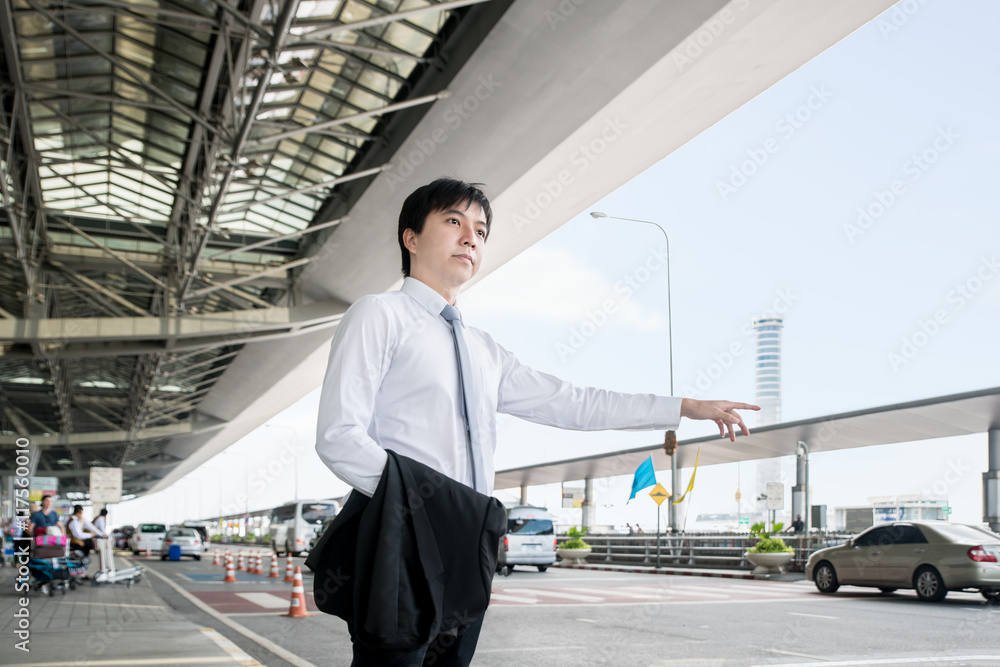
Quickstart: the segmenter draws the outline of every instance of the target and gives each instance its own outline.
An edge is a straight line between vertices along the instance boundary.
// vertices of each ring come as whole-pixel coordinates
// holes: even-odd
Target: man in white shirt
[[[81,550],[84,556],[89,555],[90,551],[95,548],[94,537],[107,537],[107,534],[89,521],[83,518],[83,507],[75,504],[73,513],[67,521],[67,529],[70,535],[71,545],[77,550]]]
[[[489,202],[480,187],[451,179],[440,179],[413,192],[403,204],[397,229],[404,279],[401,290],[362,297],[348,309],[335,332],[320,401],[316,448],[320,457],[336,476],[369,497],[376,489],[390,449],[425,464],[459,482],[473,487],[473,464],[469,452],[469,441],[481,443],[486,495],[493,491],[497,412],[513,415],[533,422],[573,430],[676,430],[682,417],[716,421],[722,435],[735,441],[735,429],[750,434],[736,409],[760,409],[751,404],[622,393],[576,386],[525,366],[484,331],[462,325],[472,369],[470,380],[476,389],[473,419],[466,420],[453,325],[441,314],[447,305],[455,306],[459,290],[479,271],[493,216]],[[418,664],[425,658],[439,665],[468,665],[475,651],[483,615],[458,629],[458,637],[442,637],[417,653],[388,655],[385,651],[375,653],[354,642],[354,665]],[[466,435],[467,424],[476,434]]]

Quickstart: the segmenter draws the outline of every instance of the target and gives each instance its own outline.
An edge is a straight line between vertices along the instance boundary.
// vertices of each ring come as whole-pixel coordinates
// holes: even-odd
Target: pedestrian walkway
[[[85,581],[74,590],[48,598],[37,592],[23,593],[15,591],[14,568],[4,568],[0,573],[0,633],[9,643],[3,647],[3,664],[11,666],[126,665],[239,665],[250,667],[261,664],[222,636],[215,628],[198,626],[171,609],[152,588],[146,575],[131,587],[120,584],[92,585]],[[27,652],[15,648],[14,644],[21,641],[14,632],[19,629],[16,615],[21,597],[28,598]]]
[[[811,598],[819,594],[814,587],[803,582],[791,583],[760,584],[739,582],[727,583],[698,584],[693,581],[687,584],[664,580],[653,580],[647,585],[605,585],[599,586],[573,585],[547,586],[508,584],[495,579],[490,606],[573,606],[623,604],[669,604],[674,603],[774,601]]]
[[[805,579],[804,573],[791,573],[756,575],[751,571],[698,568],[656,567],[643,565],[622,565],[589,563],[579,564],[572,564],[560,561],[551,566],[559,568],[619,572],[626,573],[638,573],[683,576],[711,577],[746,580],[800,581]]]

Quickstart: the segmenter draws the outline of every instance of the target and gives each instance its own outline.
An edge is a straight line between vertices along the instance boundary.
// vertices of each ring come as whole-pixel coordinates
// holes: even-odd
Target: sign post
[[[120,502],[122,493],[123,472],[121,468],[113,468],[91,467],[90,472],[90,498],[93,503],[115,503]]]
[[[663,501],[670,498],[671,493],[658,483],[657,483],[649,493],[650,497],[654,499],[658,506],[657,515],[657,539],[656,562],[656,568],[660,568],[660,511],[660,507]]]
[[[766,485],[766,509],[772,513],[771,522],[773,530],[774,520],[774,511],[784,509],[784,485],[779,482],[768,482]]]

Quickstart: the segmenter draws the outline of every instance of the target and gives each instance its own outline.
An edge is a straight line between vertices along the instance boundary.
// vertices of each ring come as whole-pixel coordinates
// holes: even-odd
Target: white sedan
[[[806,578],[813,581],[821,593],[833,594],[842,585],[875,587],[888,594],[900,589],[914,589],[922,601],[941,601],[952,590],[977,590],[989,601],[1000,601],[1000,536],[981,526],[940,521],[915,521],[879,524],[868,529],[842,545],[818,550],[809,557],[805,570]]]

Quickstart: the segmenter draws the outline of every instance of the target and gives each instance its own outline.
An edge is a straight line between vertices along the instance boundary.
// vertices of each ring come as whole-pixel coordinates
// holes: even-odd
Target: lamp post
[[[656,223],[644,220],[611,216],[602,212],[594,211],[589,214],[596,219],[610,219],[634,222],[650,225],[659,230],[664,236],[666,247],[667,269],[668,342],[670,396],[674,396],[672,349],[672,320],[670,287],[671,289],[669,250],[669,238],[664,228]],[[680,472],[677,464],[676,447],[671,457],[671,490],[675,495],[680,487]],[[676,508],[671,497],[671,503],[668,509],[669,521],[671,533],[678,533],[677,524]]]
[[[248,484],[249,473],[248,470],[248,458],[246,454],[235,452],[224,451],[223,454],[242,457],[244,462],[244,481],[245,485],[244,502],[244,515],[242,523],[246,522],[249,513],[248,506],[249,499]],[[244,529],[246,529],[247,525],[244,525]]]
[[[297,504],[299,495],[298,494],[298,461],[297,442],[296,431],[292,426],[286,425],[279,425],[267,423],[265,427],[271,428],[288,429],[292,435],[292,445],[294,461],[293,463],[294,479],[294,499]]]

